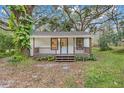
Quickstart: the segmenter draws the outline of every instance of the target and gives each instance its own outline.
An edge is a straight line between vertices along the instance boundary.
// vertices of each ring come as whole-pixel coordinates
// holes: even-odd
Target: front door
[[[63,54],[67,54],[68,52],[68,39],[66,38],[61,38],[60,41],[60,53]]]

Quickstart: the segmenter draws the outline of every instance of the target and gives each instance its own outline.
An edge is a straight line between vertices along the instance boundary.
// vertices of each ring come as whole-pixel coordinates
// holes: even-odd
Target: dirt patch
[[[15,80],[0,80],[0,88],[7,88],[11,87],[11,84],[12,86],[15,82]]]
[[[53,63],[46,63],[42,64],[37,64],[33,66],[45,68],[48,69],[46,68],[51,68],[57,66],[59,64]]]
[[[52,62],[54,63],[42,62],[35,63],[32,65],[19,65],[17,66],[8,64],[10,63],[5,63],[0,64],[0,87],[11,87],[16,88],[20,87],[22,88],[29,87],[33,88],[44,87],[67,87],[65,86],[64,86],[64,82],[68,77],[73,76],[74,76],[76,80],[82,79],[82,77],[84,73],[85,66],[86,64],[82,62],[78,63],[74,62],[71,63],[67,62],[60,63]],[[82,85],[79,87],[83,87],[83,82]]]

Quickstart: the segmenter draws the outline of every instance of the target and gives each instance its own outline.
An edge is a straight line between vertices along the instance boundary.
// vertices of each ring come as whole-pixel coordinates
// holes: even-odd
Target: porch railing
[[[48,54],[46,55],[51,54],[57,54],[57,50],[51,50],[51,48],[49,47],[35,47],[34,50],[34,55],[37,55]]]
[[[60,54],[60,51],[58,50],[51,50],[51,48],[49,47],[35,47],[34,50],[34,55],[46,55],[44,54],[48,55],[52,55],[50,54],[55,55]],[[90,48],[85,47],[81,50],[77,50],[76,47],[73,47],[73,49],[70,53],[68,49],[68,54],[89,54],[90,50]]]

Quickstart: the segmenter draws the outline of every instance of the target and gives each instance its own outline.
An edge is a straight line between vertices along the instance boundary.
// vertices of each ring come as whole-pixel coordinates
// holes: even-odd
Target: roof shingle
[[[73,32],[45,32],[37,31],[32,34],[34,37],[34,35],[37,36],[68,36],[77,35],[75,36],[82,35],[90,35],[90,33],[86,32],[81,32],[83,31],[77,32],[79,31],[75,32],[77,31]]]

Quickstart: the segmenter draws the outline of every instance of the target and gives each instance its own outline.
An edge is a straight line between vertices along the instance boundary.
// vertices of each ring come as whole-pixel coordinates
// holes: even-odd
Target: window
[[[54,50],[58,49],[58,39],[56,38],[51,38],[51,49]]]
[[[82,50],[83,48],[83,38],[76,38],[76,49],[78,50]]]

